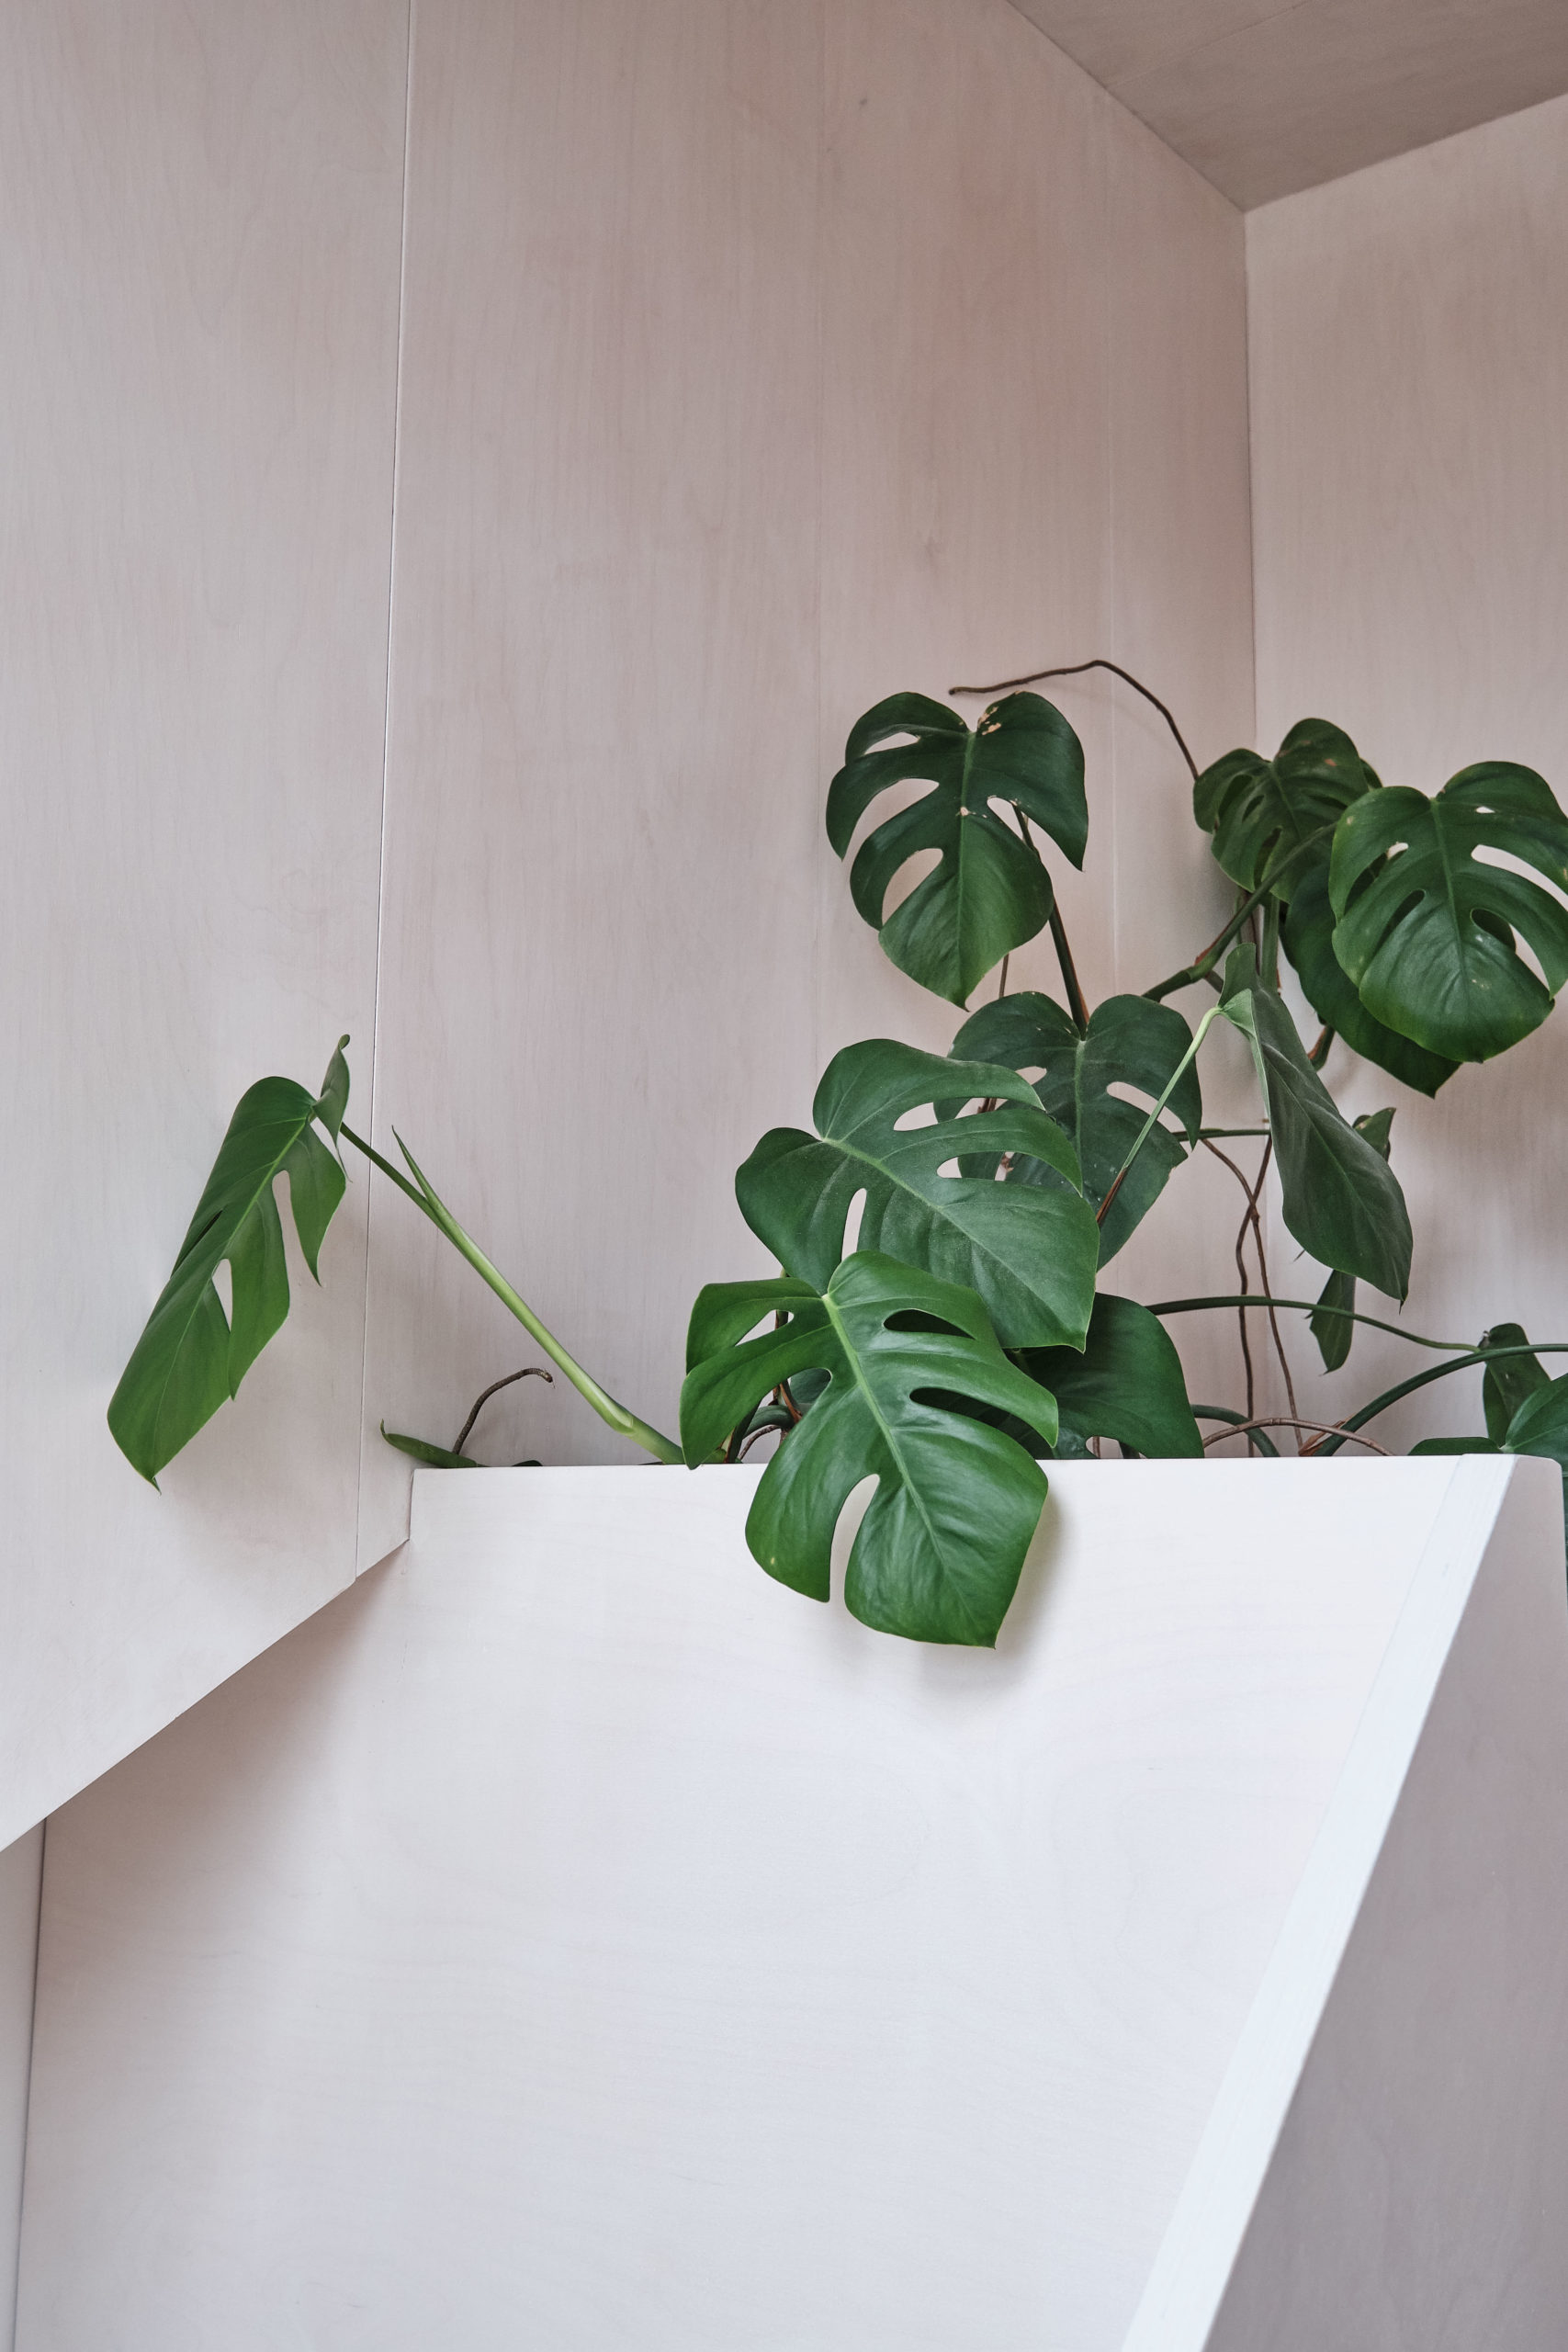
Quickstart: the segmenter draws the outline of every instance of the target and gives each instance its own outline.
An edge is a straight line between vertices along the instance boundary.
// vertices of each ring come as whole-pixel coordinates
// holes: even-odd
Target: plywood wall
[[[341,1028],[367,1048],[373,1023],[407,38],[403,0],[153,0],[129,11],[93,0],[15,0],[0,25],[0,337],[5,892],[0,934],[7,1214],[0,1370],[6,1528],[0,1574],[0,1845],[347,1582],[355,1567],[366,1240],[363,1185],[325,1245],[321,1294],[293,1261],[296,1328],[154,1493],[128,1470],[103,1423],[110,1390],[174,1258],[236,1096],[268,1069],[317,1078]]]
[[[478,1387],[533,1353],[480,1284],[358,1163],[315,1291],[296,1261],[290,1326],[153,1495],[113,1450],[102,1416],[243,1087],[269,1069],[313,1080],[348,1029],[356,1124],[405,1134],[457,1210],[612,1389],[670,1426],[695,1288],[763,1262],[732,1202],[732,1170],[766,1126],[802,1119],[830,1052],[878,1031],[945,1046],[957,1019],[895,974],[857,917],[822,831],[823,795],[851,719],[881,695],[1107,652],[1147,670],[1208,755],[1249,734],[1251,626],[1240,219],[1002,0],[416,0],[267,6],[21,0],[0,27],[6,654],[0,683],[12,898],[1,932],[13,1213],[4,1304],[8,1547],[0,1583],[0,1840],[21,1830],[402,1537],[408,1474],[378,1423],[449,1441]],[[1090,992],[1145,984],[1195,944],[1213,888],[1174,752],[1139,707],[1091,680],[1060,691],[1090,753],[1090,871],[1063,893]],[[604,1458],[607,1434],[571,1394],[534,1384],[501,1398],[478,1440],[485,1457]],[[1142,1278],[1190,1288],[1174,1193]],[[1057,986],[1047,949],[1016,959],[1014,983]],[[1169,919],[1173,878],[1202,902],[1191,923]]]
[[[957,1018],[895,973],[852,910],[820,813],[850,721],[879,696],[1107,652],[1148,668],[1210,757],[1250,732],[1250,602],[1240,218],[1000,0],[842,0],[781,10],[760,0],[457,1],[415,14],[377,1116],[398,1126],[514,1281],[619,1396],[671,1426],[687,1311],[699,1283],[765,1267],[732,1202],[732,1170],[768,1125],[803,1121],[829,1053],[862,1035],[895,1033],[945,1049]],[[1061,692],[1089,754],[1094,829],[1088,876],[1063,893],[1091,993],[1146,985],[1200,942],[1212,888],[1175,751],[1129,702],[1079,681]],[[534,1351],[399,1199],[381,1193],[372,1207],[365,1560],[401,1533],[404,1480],[376,1435],[378,1419],[449,1442],[471,1396]],[[604,1459],[606,1433],[573,1396],[530,1383],[496,1402],[488,1458]],[[1015,958],[1014,984],[1059,986],[1047,948]],[[1180,1209],[1164,1228],[1170,1286],[1188,1281]],[[1176,877],[1198,903],[1184,922],[1169,914]]]
[[[1259,737],[1268,747],[1307,712],[1338,718],[1388,782],[1433,791],[1466,763],[1496,756],[1537,767],[1568,807],[1568,100],[1558,100],[1248,215]],[[1417,1238],[1408,1325],[1436,1337],[1472,1337],[1492,1321],[1520,1319],[1535,1336],[1568,1340],[1568,1269],[1562,1170],[1568,1136],[1568,1019],[1561,1012],[1498,1063],[1461,1071],[1432,1104],[1338,1050],[1327,1071],[1353,1111],[1396,1102],[1393,1161],[1408,1193]],[[1420,1366],[1415,1351],[1363,1333],[1344,1374],[1306,1384],[1335,1410]],[[1471,1373],[1431,1392],[1383,1425],[1397,1444],[1421,1432],[1480,1428],[1479,1375]]]

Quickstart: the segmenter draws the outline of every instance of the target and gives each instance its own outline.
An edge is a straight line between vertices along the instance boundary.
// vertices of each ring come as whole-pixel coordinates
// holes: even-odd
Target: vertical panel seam
[[[398,302],[394,368],[394,394],[388,548],[388,603],[383,710],[383,749],[378,866],[377,917],[367,1133],[373,1141],[377,1077],[380,1047],[391,708],[395,634],[397,519],[401,447],[403,368],[407,279],[412,66],[415,33],[415,0],[407,0],[405,28],[405,102],[400,214]],[[355,1487],[355,1575],[361,1573],[369,1350],[375,1196],[367,1163],[366,1176],[367,1187],[360,1404],[358,1419],[358,1464]]]

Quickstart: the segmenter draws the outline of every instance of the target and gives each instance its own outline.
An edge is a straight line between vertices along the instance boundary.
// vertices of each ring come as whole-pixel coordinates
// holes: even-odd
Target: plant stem
[[[439,1226],[439,1222],[424,1198],[397,1168],[344,1123],[340,1129],[342,1137],[363,1154],[374,1166],[381,1170],[421,1211],[430,1221]]]
[[[1344,1440],[1354,1435],[1365,1423],[1409,1394],[1455,1372],[1504,1358],[1524,1355],[1568,1352],[1568,1343],[1533,1342],[1524,1345],[1473,1350],[1461,1357],[1414,1376],[1382,1394],[1340,1423],[1331,1437],[1313,1451],[1325,1453],[1336,1452]]]
[[[1270,1303],[1276,1307],[1330,1316],[1365,1324],[1422,1347],[1447,1351],[1472,1352],[1473,1342],[1444,1341],[1418,1335],[1386,1321],[1351,1310],[1313,1302],[1274,1298]],[[1259,1306],[1267,1303],[1259,1295],[1248,1294],[1244,1297],[1231,1294],[1162,1302],[1151,1306],[1149,1311],[1161,1316],[1208,1309],[1221,1309],[1245,1306]]]
[[[1170,709],[1146,685],[1114,662],[1098,657],[1088,662],[1039,670],[1025,676],[984,686],[953,685],[948,691],[954,695],[989,695],[1019,688],[1047,679],[1080,674],[1094,669],[1102,669],[1123,680],[1151,704],[1164,718],[1195,783],[1200,772]]]
[[[1079,983],[1059,906],[1054,900],[1049,925],[1068,1003],[1068,1010],[1080,1033],[1087,1033],[1089,1020],[1089,1009]]]
[[[681,1447],[611,1397],[574,1359],[467,1233],[434,1191],[400,1136],[398,1144],[423,1193],[426,1212],[449,1241],[470,1264],[610,1428],[666,1464],[681,1464],[684,1458]]]
[[[527,1376],[540,1376],[550,1384],[554,1376],[542,1367],[529,1366],[504,1376],[486,1387],[475,1401],[451,1449],[454,1453],[461,1453],[483,1407],[489,1399],[502,1389]]]
[[[1223,953],[1269,895],[1269,883],[1266,880],[1237,910],[1224,927],[1190,965],[1144,993],[1148,1000],[1158,1001],[1168,995],[1210,976]]]
[[[1386,1450],[1369,1439],[1354,1435],[1341,1424],[1331,1425],[1292,1417],[1270,1417],[1265,1419],[1238,1422],[1204,1441],[1205,1449],[1229,1436],[1263,1430],[1267,1429],[1286,1427],[1298,1430],[1316,1430],[1343,1442],[1349,1441],[1362,1445],[1371,1452],[1387,1458]],[[1303,1453],[1314,1454],[1325,1448],[1302,1449]]]
[[[1190,1047],[1179,1062],[1162,1093],[1155,1104],[1107,1192],[1097,1215],[1097,1224],[1102,1225],[1126,1175],[1168,1102],[1183,1072],[1195,1057],[1210,1026],[1223,1008],[1216,1005],[1210,1008],[1201,1019]]]
[[[1250,1452],[1254,1438],[1259,1451],[1269,1458],[1279,1459],[1278,1449],[1261,1429],[1246,1427],[1245,1417],[1232,1408],[1195,1404],[1191,1408],[1195,1419],[1220,1420],[1233,1425],[1226,1434],[1241,1433],[1244,1429],[1248,1437]]]
[[[1274,1309],[1258,1207],[1259,1193],[1273,1153],[1271,1135],[1262,1156],[1257,1180],[1250,1185],[1237,1164],[1205,1137],[1207,1148],[1231,1170],[1242,1187],[1247,1199],[1242,1233],[1250,1226],[1257,1253],[1262,1295],[1267,1304],[1275,1352],[1281,1370],[1292,1415],[1298,1411],[1291,1369]],[[1242,1234],[1238,1233],[1235,1254],[1244,1295],[1247,1289],[1242,1247]],[[1242,1328],[1244,1354],[1246,1350],[1246,1307],[1238,1308],[1238,1321]]]
[[[1330,1026],[1325,1024],[1308,1056],[1309,1062],[1314,1069],[1321,1072],[1326,1062],[1329,1051],[1335,1040],[1336,1031]]]

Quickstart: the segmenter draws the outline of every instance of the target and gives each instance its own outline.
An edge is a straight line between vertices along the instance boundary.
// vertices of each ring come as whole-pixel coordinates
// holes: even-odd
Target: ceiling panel
[[[1013,0],[1017,6],[1232,200],[1247,209],[1568,91],[1568,0]]]

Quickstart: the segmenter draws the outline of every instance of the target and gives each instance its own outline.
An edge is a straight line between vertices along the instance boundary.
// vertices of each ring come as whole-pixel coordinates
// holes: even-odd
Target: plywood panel
[[[942,0],[857,0],[829,12],[824,200],[821,778],[830,776],[853,718],[886,694],[908,687],[942,696],[953,683],[983,683],[1104,647],[1111,628],[1110,438],[1106,368],[1108,241],[1103,102],[1094,85],[998,0],[954,10]],[[865,1034],[909,1036],[944,1052],[962,1016],[895,971],[851,904],[845,874],[819,838],[818,1026],[823,1056]],[[1051,856],[1088,989],[1103,994],[1112,955],[1107,697],[1089,691],[1073,707],[1090,766],[1091,834],[1085,877]],[[1013,959],[1012,986],[1056,985],[1048,942],[1036,942]]]
[[[354,1571],[366,1196],[360,1185],[324,1250],[322,1295],[296,1276],[297,1326],[166,1479],[163,1500],[136,1481],[105,1430],[107,1396],[172,1261],[237,1094],[267,1069],[315,1079],[344,1027],[367,1076],[373,1009],[406,48],[402,0],[248,6],[228,0],[119,9],[91,0],[20,0],[0,28],[0,304],[5,315],[4,734],[10,902],[1,935],[12,1239],[5,1268],[7,1547],[0,1585],[0,1840],[25,1827],[343,1583]]]
[[[1539,767],[1568,806],[1568,473],[1561,456],[1568,404],[1568,102],[1564,100],[1258,212],[1249,220],[1260,737],[1268,748],[1308,711],[1339,718],[1387,781],[1433,791],[1463,764],[1493,755]],[[1411,1201],[1417,1246],[1407,1321],[1417,1332],[1464,1340],[1501,1318],[1521,1319],[1536,1336],[1568,1339],[1568,1280],[1560,1209],[1568,1081],[1568,1023],[1561,1013],[1498,1063],[1461,1071],[1432,1104],[1337,1050],[1326,1073],[1353,1112],[1396,1102],[1393,1159]],[[1387,1422],[1385,1442],[1480,1426],[1479,1375],[1468,1374],[1414,1401]],[[1345,1374],[1307,1383],[1334,1409],[1419,1367],[1410,1349],[1362,1333]]]
[[[416,21],[378,1118],[396,1125],[498,1261],[604,1383],[650,1418],[672,1420],[688,1308],[701,1280],[765,1264],[732,1207],[733,1167],[809,1085],[816,700],[817,187],[820,62],[818,10],[745,0],[463,2]],[[367,1560],[402,1535],[407,1482],[374,1432],[378,1419],[449,1441],[479,1385],[530,1355],[505,1314],[389,1192],[375,1206],[367,1411]],[[533,1383],[497,1406],[489,1457],[603,1458],[615,1445],[576,1396]]]
[[[1111,656],[1168,705],[1199,765],[1252,739],[1252,606],[1243,225],[1239,214],[1156,139],[1106,104],[1111,249],[1108,394],[1111,436]],[[1113,978],[1118,990],[1142,991],[1189,963],[1224,922],[1229,892],[1192,818],[1190,772],[1164,721],[1147,702],[1120,684],[1111,691],[1114,822]],[[1158,1204],[1109,1272],[1111,1284],[1145,1300],[1228,1293],[1235,1285],[1232,1250],[1240,1198],[1232,1174],[1202,1150],[1169,1182]],[[1241,1405],[1244,1394],[1235,1324],[1208,1315],[1171,1322],[1195,1400]],[[1201,1063],[1207,1119],[1217,1125],[1250,1118],[1245,1054],[1230,1036],[1211,1033]],[[1191,1023],[1200,1017],[1213,992],[1201,985],[1170,1000]],[[1081,689],[1066,680],[1054,690],[1071,713]]]
[[[603,1468],[421,1477],[410,1546],[51,1822],[23,2271],[21,2352],[269,2352],[296,2340],[345,2352],[510,2351],[1116,2352],[1325,1822],[1348,1831],[1318,1914],[1347,1932],[1445,1647],[1430,1635],[1434,1583],[1468,1583],[1513,1465],[1427,1463],[1063,1464],[1033,1563],[995,1654],[904,1645],[769,1582],[746,1556],[740,1531],[757,1474]],[[1423,1685],[1403,1645],[1404,1712],[1347,1822],[1333,1797],[1397,1632],[1416,1616]]]
[[[1260,205],[1552,97],[1568,86],[1568,20],[1557,0],[1016,0],[1020,8],[1194,166],[1241,207]]]

